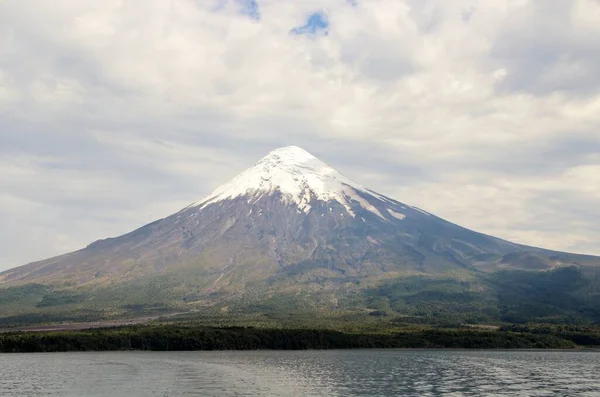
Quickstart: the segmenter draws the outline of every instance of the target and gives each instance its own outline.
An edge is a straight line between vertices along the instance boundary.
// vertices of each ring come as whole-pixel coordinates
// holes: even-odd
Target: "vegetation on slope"
[[[401,322],[430,323],[468,323],[472,324],[491,323],[514,323],[521,324],[530,322],[564,324],[587,324],[600,322],[600,280],[593,275],[587,275],[578,267],[570,266],[544,271],[506,270],[484,274],[468,280],[444,279],[416,276],[391,281],[368,291],[367,295],[369,307],[383,311],[389,315],[401,315]]]
[[[340,329],[340,324],[368,331],[381,328],[395,329],[405,324],[427,324],[446,327],[467,324],[514,324],[537,323],[570,324],[600,324],[600,277],[576,267],[561,267],[553,270],[536,271],[522,270],[509,270],[465,276],[454,275],[440,276],[406,276],[377,283],[357,281],[340,286],[325,280],[282,284],[264,285],[256,283],[238,287],[242,292],[236,295],[229,291],[214,291],[201,297],[193,297],[178,284],[181,278],[171,278],[167,275],[130,284],[115,285],[105,289],[90,289],[67,287],[53,287],[33,284],[0,289],[0,327],[17,326],[58,322],[98,321],[103,319],[130,318],[178,312],[192,312],[189,318],[212,318],[216,323],[201,320],[202,324],[272,327],[293,326],[300,328]],[[190,275],[188,284],[194,280]]]

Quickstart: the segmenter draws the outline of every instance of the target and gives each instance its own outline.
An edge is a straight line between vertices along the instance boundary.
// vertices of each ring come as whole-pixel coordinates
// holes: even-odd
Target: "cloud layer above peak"
[[[305,148],[361,184],[465,226],[517,242],[555,249],[600,254],[600,63],[600,2],[595,0],[559,1],[491,0],[487,1],[367,0],[219,0],[71,1],[3,0],[0,7],[0,269],[77,249],[96,239],[117,235],[180,209],[238,173],[273,148],[294,144]]]

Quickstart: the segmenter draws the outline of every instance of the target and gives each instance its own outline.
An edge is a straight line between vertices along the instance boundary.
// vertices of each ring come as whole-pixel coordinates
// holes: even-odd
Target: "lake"
[[[25,396],[137,396],[405,396],[600,396],[600,353],[575,351],[467,351],[445,350],[337,350],[327,351],[124,352],[88,353],[0,354],[0,397]]]

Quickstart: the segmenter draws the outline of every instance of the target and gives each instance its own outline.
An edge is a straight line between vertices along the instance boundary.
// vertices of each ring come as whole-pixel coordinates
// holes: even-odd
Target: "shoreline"
[[[365,347],[361,348],[335,348],[321,349],[317,348],[297,349],[245,349],[199,350],[144,350],[140,349],[120,350],[77,350],[55,351],[8,352],[0,351],[0,355],[47,354],[75,354],[98,353],[168,353],[176,352],[181,353],[208,352],[212,353],[219,352],[225,353],[230,352],[284,352],[291,351],[295,352],[358,351],[402,351],[406,352],[419,351],[479,352],[538,352],[561,353],[600,353],[600,347],[584,347],[562,348],[445,348],[441,347],[421,348],[372,348]]]

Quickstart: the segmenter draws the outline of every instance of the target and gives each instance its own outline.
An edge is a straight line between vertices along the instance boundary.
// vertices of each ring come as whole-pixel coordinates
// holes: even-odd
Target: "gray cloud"
[[[536,95],[547,95],[553,92],[564,92],[574,95],[595,95],[600,87],[600,46],[600,38],[597,26],[577,23],[577,13],[593,12],[592,8],[598,9],[598,5],[589,4],[589,10],[582,8],[581,3],[554,0],[539,2],[531,2],[518,11],[509,19],[493,45],[492,57],[507,68],[507,76],[497,85],[501,91],[518,92],[527,92]]]

